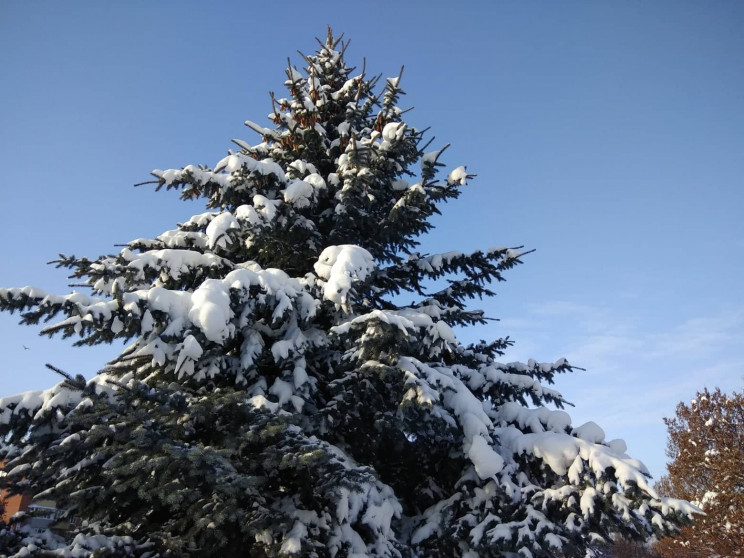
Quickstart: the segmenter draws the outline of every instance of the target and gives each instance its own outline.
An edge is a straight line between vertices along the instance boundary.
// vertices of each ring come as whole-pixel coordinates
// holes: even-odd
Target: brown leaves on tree
[[[677,537],[660,540],[655,549],[665,558],[693,556],[708,557],[716,556],[727,557],[744,556],[744,395],[735,393],[728,395],[717,389],[710,393],[706,388],[688,405],[681,403],[676,407],[676,417],[665,419],[669,434],[667,454],[673,461],[668,465],[668,475],[662,477],[656,488],[663,495],[687,499],[705,511],[705,516],[699,516],[694,525],[683,529]]]

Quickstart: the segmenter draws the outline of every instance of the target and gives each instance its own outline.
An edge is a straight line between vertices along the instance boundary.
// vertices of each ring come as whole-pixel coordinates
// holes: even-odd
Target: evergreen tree
[[[458,342],[452,328],[486,323],[484,314],[467,306],[472,299],[493,294],[489,285],[521,261],[521,247],[424,255],[416,251],[419,237],[431,228],[430,218],[472,178],[461,165],[439,179],[443,149],[428,152],[423,132],[403,122],[401,76],[383,79],[356,72],[344,62],[346,45],[329,32],[316,54],[304,57],[305,71],[287,68],[287,98],[272,98],[271,128],[245,123],[262,137],[256,145],[243,142],[215,166],[153,171],[158,188],[178,189],[184,199],[205,198],[208,210],[153,239],[134,239],[117,254],[91,259],[61,256],[57,263],[93,293],[56,296],[34,288],[0,289],[0,308],[21,313],[24,324],[53,320],[41,333],[77,336],[80,346],[126,339],[131,345],[91,380],[70,376],[50,390],[0,400],[0,459],[8,458],[7,486],[43,495],[86,522],[66,538],[27,539],[26,551],[49,555],[271,557],[278,556],[359,557],[583,556],[588,544],[619,534],[640,539],[671,532],[694,511],[686,502],[659,498],[648,484],[644,466],[626,455],[623,441],[608,441],[594,422],[573,428],[561,394],[549,387],[557,374],[573,370],[569,362],[503,364],[497,360],[511,343],[507,338],[467,345]]]

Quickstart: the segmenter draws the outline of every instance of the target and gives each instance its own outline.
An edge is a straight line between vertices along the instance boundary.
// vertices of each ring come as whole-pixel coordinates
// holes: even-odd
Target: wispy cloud
[[[729,311],[712,316],[696,317],[686,321],[666,332],[661,332],[653,337],[649,357],[686,356],[691,356],[699,357],[715,353],[728,346],[743,341],[742,333],[744,329],[744,311]]]

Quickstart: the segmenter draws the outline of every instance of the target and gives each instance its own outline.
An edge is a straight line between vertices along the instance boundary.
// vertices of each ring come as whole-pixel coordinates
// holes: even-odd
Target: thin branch
[[[297,50],[297,52],[305,61],[308,66],[310,66],[310,61],[308,57],[302,52],[299,50]]]
[[[74,378],[68,373],[46,362],[45,367],[62,376],[66,379],[72,382],[74,382]]]
[[[45,366],[49,369],[58,374],[62,376],[74,387],[81,390],[85,389],[86,385],[85,379],[82,375],[78,375],[74,377],[68,373],[46,362]]]
[[[347,49],[350,44],[351,40],[347,40],[345,43],[341,43],[342,48],[340,54],[341,54],[341,58],[343,58]],[[335,47],[337,43],[334,43],[334,49]],[[343,32],[341,36],[342,38],[343,36]]]

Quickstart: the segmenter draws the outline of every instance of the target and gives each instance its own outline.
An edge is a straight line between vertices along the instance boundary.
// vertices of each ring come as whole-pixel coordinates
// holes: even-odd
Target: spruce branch
[[[81,390],[85,389],[87,383],[84,377],[79,374],[73,377],[72,375],[49,363],[45,363],[45,367],[62,376],[67,382],[71,387]]]

